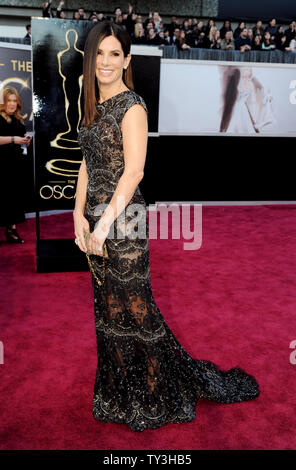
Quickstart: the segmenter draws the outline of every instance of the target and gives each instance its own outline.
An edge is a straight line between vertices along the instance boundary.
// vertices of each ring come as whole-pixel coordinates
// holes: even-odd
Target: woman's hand
[[[82,251],[86,253],[87,250],[85,242],[84,233],[89,231],[89,223],[88,221],[81,212],[79,213],[75,213],[77,212],[73,211],[74,224],[74,228],[75,236],[78,240],[77,245],[80,249]]]
[[[28,147],[30,145],[32,138],[32,136],[28,136],[27,134],[25,135],[26,141],[26,146]]]
[[[103,246],[109,232],[109,228],[107,224],[105,223],[101,223],[101,221],[100,220],[93,232],[91,233],[90,238],[89,244],[91,252],[100,256],[103,256]]]
[[[28,140],[26,137],[15,136],[14,139],[14,143],[20,145],[22,145],[27,144]]]

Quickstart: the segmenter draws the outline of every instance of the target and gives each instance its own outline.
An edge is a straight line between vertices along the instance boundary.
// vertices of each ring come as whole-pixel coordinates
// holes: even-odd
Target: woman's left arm
[[[108,234],[111,225],[117,218],[129,203],[139,183],[142,179],[144,175],[144,170],[146,157],[148,136],[148,121],[146,111],[140,103],[131,107],[125,114],[121,125],[123,145],[124,159],[125,166],[124,171],[118,182],[116,189],[108,205],[104,211],[94,232],[97,241],[101,241],[101,246]]]
[[[256,88],[261,90],[262,88],[263,90],[263,87],[259,80],[256,77],[252,76],[252,80],[255,87]]]

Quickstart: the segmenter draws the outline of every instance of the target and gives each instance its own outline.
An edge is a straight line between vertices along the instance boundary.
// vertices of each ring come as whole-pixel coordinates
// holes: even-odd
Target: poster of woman
[[[275,117],[273,107],[273,98],[269,89],[263,86],[253,73],[252,68],[248,67],[226,67],[222,70],[223,76],[223,106],[220,127],[219,131],[221,132],[250,134],[262,132],[275,121]]]
[[[227,62],[218,61],[179,60],[164,59],[162,66],[160,88],[159,132],[163,135],[200,135],[241,136],[279,136],[296,137],[296,72],[295,65],[289,64]]]

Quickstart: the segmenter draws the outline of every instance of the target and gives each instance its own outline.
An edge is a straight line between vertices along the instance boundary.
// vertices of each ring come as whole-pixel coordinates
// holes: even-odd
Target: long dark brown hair
[[[240,78],[240,69],[234,68],[229,76],[228,76],[224,91],[223,98],[224,103],[221,121],[220,126],[220,132],[226,132],[229,125],[234,105],[237,98],[238,92],[238,85]]]
[[[3,104],[0,104],[0,113],[6,120],[9,124],[11,122],[11,118],[9,114],[7,114],[5,110],[8,99],[10,95],[15,94],[17,99],[17,106],[16,110],[13,115],[23,124],[24,122],[24,118],[20,113],[22,106],[21,100],[17,90],[14,87],[8,86],[3,89],[2,94],[3,92]]]
[[[99,93],[99,89],[95,72],[96,68],[97,51],[100,43],[106,37],[112,35],[116,37],[121,44],[125,58],[130,53],[131,43],[131,37],[123,26],[118,25],[109,20],[105,20],[94,25],[88,34],[84,49],[83,71],[84,93],[84,117],[82,121],[82,126],[90,126],[94,119],[97,111],[96,109],[96,105],[100,97]],[[129,89],[134,90],[132,75],[131,60],[127,69],[123,71],[123,81]]]

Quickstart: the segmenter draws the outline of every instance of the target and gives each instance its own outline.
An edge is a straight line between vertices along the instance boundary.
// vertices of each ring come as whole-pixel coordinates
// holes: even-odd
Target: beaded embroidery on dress
[[[259,394],[259,388],[255,378],[237,367],[225,372],[209,361],[193,359],[183,348],[167,325],[154,300],[150,280],[150,264],[148,234],[148,221],[145,201],[138,186],[128,205],[137,203],[145,207],[146,237],[131,239],[127,237],[117,238],[121,225],[130,221],[127,211],[122,223],[120,217],[112,224],[114,235],[106,240],[109,257],[106,265],[104,286],[99,287],[91,273],[94,296],[95,325],[97,345],[97,366],[93,398],[93,415],[95,419],[106,422],[125,423],[134,431],[142,431],[147,428],[157,428],[167,423],[180,423],[194,420],[196,416],[195,410],[198,399],[202,398],[221,403],[232,403],[255,399]],[[121,123],[125,113],[135,104],[141,104],[148,113],[144,99],[132,90],[126,90],[97,105],[97,116],[90,128],[80,127],[78,141],[86,162],[88,177],[87,195],[84,215],[89,222],[91,233],[100,217],[94,213],[96,206],[101,203],[109,203],[124,169]],[[92,256],[93,264],[97,263],[99,273],[101,260],[100,256]]]

